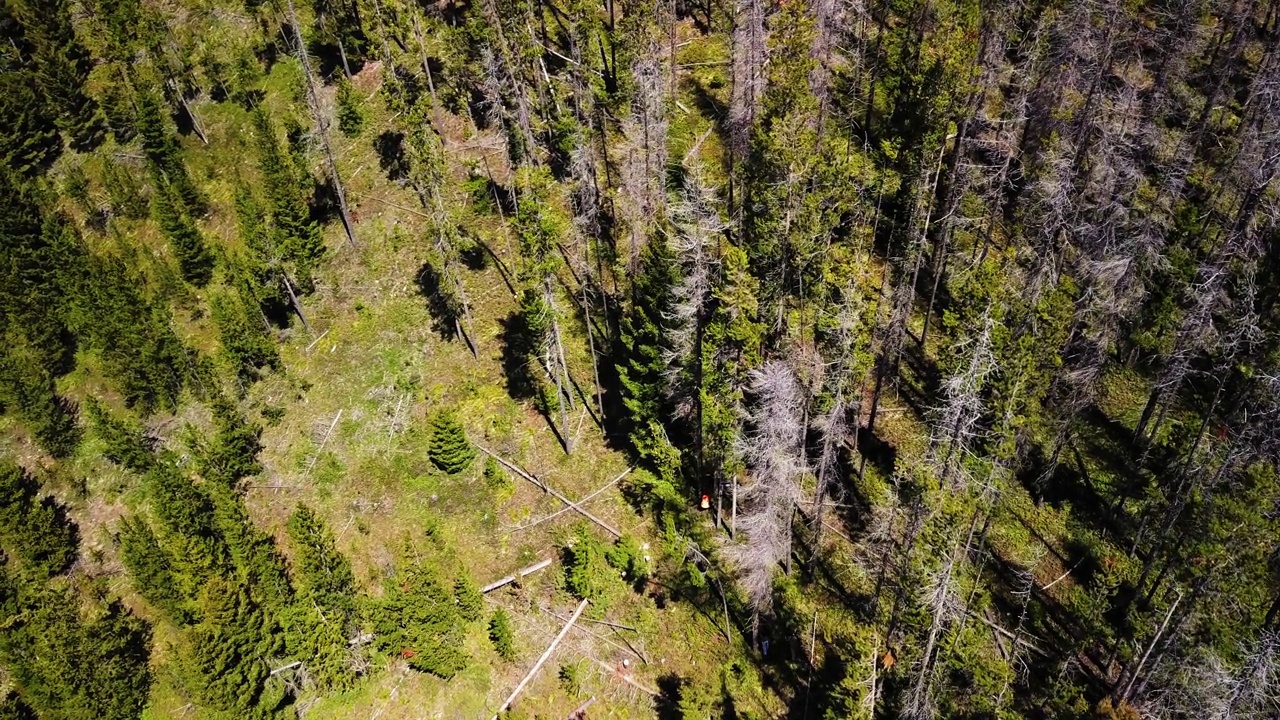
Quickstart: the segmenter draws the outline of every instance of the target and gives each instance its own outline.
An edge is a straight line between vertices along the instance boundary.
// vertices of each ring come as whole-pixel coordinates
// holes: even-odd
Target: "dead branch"
[[[532,668],[498,709],[492,720],[498,720],[499,716],[507,709],[529,682],[537,673],[545,663],[585,609],[589,601],[584,598],[577,607],[575,611],[552,642],[540,657]]]
[[[565,496],[518,466],[475,442],[471,443],[486,454],[493,458],[506,467],[546,492],[552,495],[586,518],[604,529],[615,537],[621,538],[621,533],[614,528],[569,499]]]

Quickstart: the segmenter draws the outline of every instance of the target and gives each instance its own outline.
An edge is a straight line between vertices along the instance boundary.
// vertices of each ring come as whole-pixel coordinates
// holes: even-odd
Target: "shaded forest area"
[[[628,662],[624,671],[589,654],[534,683],[503,717],[564,717],[569,708],[657,718],[1260,718],[1280,715],[1280,219],[1280,3],[1269,0],[1056,1],[830,0],[439,0],[2,0],[0,63],[0,715],[13,718],[344,717],[415,687],[451,717],[489,717],[551,639],[535,619],[584,617]],[[482,591],[480,583],[551,556],[555,571]],[[332,400],[350,387],[364,394],[368,413]],[[603,488],[594,469],[631,467]],[[385,367],[401,379],[366,381],[360,372]]]

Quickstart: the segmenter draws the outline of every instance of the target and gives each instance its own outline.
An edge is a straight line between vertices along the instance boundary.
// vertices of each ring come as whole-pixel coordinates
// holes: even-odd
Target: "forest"
[[[1280,1],[1251,0],[0,0],[0,720],[463,718],[1243,720],[1280,717],[1280,82]]]

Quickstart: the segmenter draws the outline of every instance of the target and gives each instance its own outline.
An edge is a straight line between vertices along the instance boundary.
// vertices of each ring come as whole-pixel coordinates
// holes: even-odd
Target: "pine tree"
[[[469,467],[475,456],[476,452],[467,439],[464,428],[454,413],[448,410],[440,410],[431,419],[431,434],[428,455],[433,464],[442,471],[451,475],[460,474]]]
[[[114,415],[98,398],[90,397],[86,399],[86,412],[91,429],[100,442],[104,444],[103,456],[112,462],[138,473],[145,473],[154,463],[154,440],[148,436],[141,426],[130,419],[124,419]]]
[[[197,287],[202,287],[208,283],[212,276],[215,260],[201,233],[185,209],[176,189],[171,185],[161,185],[157,190],[154,200],[156,220],[176,256],[183,278]]]

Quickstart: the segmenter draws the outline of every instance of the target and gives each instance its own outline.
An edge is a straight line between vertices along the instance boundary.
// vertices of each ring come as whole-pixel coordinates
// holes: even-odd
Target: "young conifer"
[[[477,453],[467,439],[463,426],[452,411],[443,410],[436,413],[431,421],[431,433],[429,451],[429,458],[439,469],[451,475],[455,475],[467,470]]]
[[[197,287],[203,287],[211,279],[215,261],[199,230],[187,212],[174,186],[166,184],[158,187],[155,199],[155,212],[156,220],[171,246],[184,279]]]
[[[508,662],[513,661],[516,656],[513,639],[513,633],[509,617],[504,609],[500,608],[491,616],[488,627],[489,637],[497,654],[504,660]]]
[[[137,422],[116,416],[97,398],[90,397],[86,399],[86,412],[92,432],[105,446],[102,455],[112,462],[135,472],[144,473],[152,466],[155,460],[153,449],[154,442]]]

